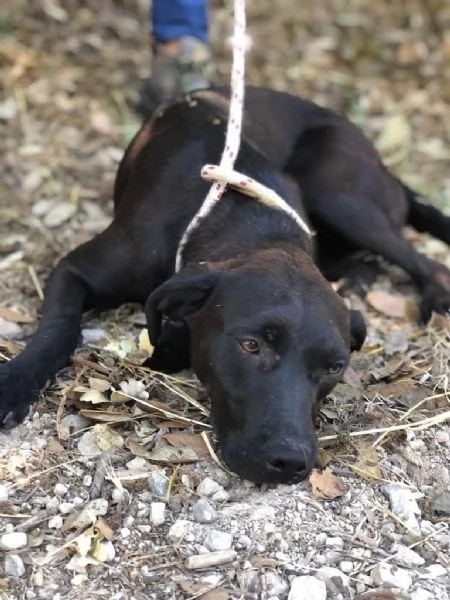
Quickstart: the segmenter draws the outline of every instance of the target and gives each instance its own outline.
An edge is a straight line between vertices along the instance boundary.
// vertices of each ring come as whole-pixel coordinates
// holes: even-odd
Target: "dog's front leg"
[[[157,284],[152,285],[152,265],[143,264],[144,274],[139,271],[140,263],[134,259],[126,238],[121,237],[115,228],[111,227],[97,237],[76,249],[63,259],[52,274],[46,287],[42,316],[39,326],[31,341],[23,352],[7,363],[0,366],[0,425],[12,421],[18,422],[25,417],[31,404],[37,400],[40,390],[46,382],[54,377],[57,371],[68,363],[78,341],[82,314],[86,309],[114,307],[126,302],[142,302]]]

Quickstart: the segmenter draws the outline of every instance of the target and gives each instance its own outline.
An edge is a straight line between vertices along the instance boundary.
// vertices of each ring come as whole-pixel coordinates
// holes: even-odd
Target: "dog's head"
[[[186,267],[163,284],[150,296],[148,304],[152,310],[166,315],[169,319],[186,322],[190,333],[192,367],[209,392],[212,405],[212,420],[225,462],[241,476],[256,482],[282,482],[299,481],[307,476],[315,463],[317,447],[313,416],[315,405],[336,385],[348,364],[350,351],[361,347],[365,336],[365,324],[360,314],[349,310],[321,275],[306,254],[294,248],[271,248],[249,254],[237,260]]]

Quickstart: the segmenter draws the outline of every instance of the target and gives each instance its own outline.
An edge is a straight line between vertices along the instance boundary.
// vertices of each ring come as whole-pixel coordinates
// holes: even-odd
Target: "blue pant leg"
[[[186,36],[191,36],[206,42],[208,41],[208,25],[207,0],[153,0],[150,15],[153,35],[157,41],[164,42]]]

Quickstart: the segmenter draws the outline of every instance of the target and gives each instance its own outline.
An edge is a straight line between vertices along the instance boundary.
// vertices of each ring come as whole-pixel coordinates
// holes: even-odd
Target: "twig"
[[[32,281],[35,287],[38,296],[41,301],[45,300],[44,299],[44,295],[42,287],[36,273],[34,268],[32,265],[28,265],[28,270]]]

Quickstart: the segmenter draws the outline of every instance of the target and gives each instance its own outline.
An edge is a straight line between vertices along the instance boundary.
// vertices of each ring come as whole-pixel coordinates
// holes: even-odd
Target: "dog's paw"
[[[429,321],[433,312],[435,312],[446,315],[450,315],[450,271],[442,265],[435,263],[435,271],[429,282],[422,291],[422,298],[420,306],[421,319],[425,323]]]
[[[21,366],[16,365],[14,359],[8,363],[0,365],[0,427],[5,426],[9,426],[22,422],[27,415],[30,407],[38,398],[39,392],[38,386],[33,378],[30,377],[25,368]]]

